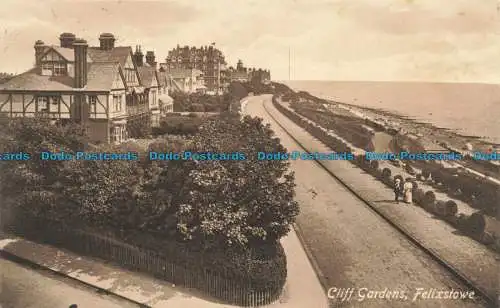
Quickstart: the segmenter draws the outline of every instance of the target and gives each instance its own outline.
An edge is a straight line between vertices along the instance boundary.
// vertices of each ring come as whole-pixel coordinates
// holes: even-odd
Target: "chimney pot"
[[[67,48],[71,48],[73,43],[74,42],[76,38],[75,34],[66,32],[64,33],[63,33],[59,36],[60,42],[60,47]]]
[[[34,47],[35,51],[35,64],[38,69],[40,69],[40,61],[45,49],[45,45],[43,41],[39,40],[38,39],[35,43]]]
[[[153,67],[156,67],[156,64],[154,51],[147,51],[146,54],[146,63]]]
[[[109,33],[102,33],[99,37],[100,45],[100,49],[103,50],[111,50],[115,47],[114,46],[116,40],[113,34]]]
[[[141,50],[140,45],[137,45],[136,48],[136,50],[134,54],[135,61],[137,66],[143,66],[143,61],[144,56]]]
[[[74,52],[75,63],[74,74],[74,88],[82,88],[86,86],[87,80],[87,51],[88,45],[86,40],[80,39],[76,39],[73,44]]]

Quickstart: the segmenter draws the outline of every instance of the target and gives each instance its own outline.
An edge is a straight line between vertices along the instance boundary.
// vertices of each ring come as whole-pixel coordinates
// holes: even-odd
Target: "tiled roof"
[[[117,62],[124,66],[126,62],[127,58],[132,52],[132,48],[129,46],[125,46],[123,47],[119,46],[112,49],[108,51],[102,50],[98,47],[88,47],[88,54],[90,58],[91,58],[93,62]]]
[[[137,68],[140,76],[141,84],[141,85],[145,87],[150,87],[155,77],[155,72],[156,72],[155,68],[154,68],[150,66],[141,66]]]
[[[111,62],[109,63],[92,63],[89,68],[88,73],[88,80],[85,89],[91,91],[108,91],[112,89],[113,83],[116,77],[119,72],[119,64]]]
[[[34,68],[28,71],[14,77],[5,83],[0,85],[0,90],[16,90],[39,91],[69,91],[73,90],[73,78],[66,76],[55,77],[49,76],[42,76],[38,74]]]
[[[195,76],[195,77],[200,75],[203,73],[199,70],[195,69],[170,69],[170,68],[165,72],[173,78],[187,78]]]
[[[16,76],[4,84],[0,84],[0,90],[13,90],[36,91],[70,91],[74,90],[74,78],[67,76],[59,76],[55,77],[51,76],[43,76],[38,74],[35,68],[34,68],[26,72]],[[90,91],[110,91],[117,74],[119,74],[119,67],[118,63],[111,63],[94,63],[88,64],[87,86],[83,89]]]
[[[44,51],[44,55],[51,49],[55,51],[68,61],[70,62],[74,62],[74,49],[72,48],[68,48],[57,46],[46,46]],[[88,53],[87,58],[87,62],[91,64],[92,60]]]

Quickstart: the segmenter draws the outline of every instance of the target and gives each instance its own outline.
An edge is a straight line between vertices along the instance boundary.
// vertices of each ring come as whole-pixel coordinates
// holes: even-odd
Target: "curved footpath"
[[[349,293],[353,287],[353,296],[344,298],[343,294],[331,292],[333,306],[370,307],[479,307],[480,303],[466,300],[422,299],[419,292],[434,290],[439,291],[452,289],[466,291],[447,271],[413,245],[397,231],[389,225],[315,162],[298,160],[290,162],[296,176],[297,192],[296,200],[301,203],[301,213],[296,221],[305,245],[309,250],[325,289],[336,288]],[[389,210],[400,223],[409,225],[408,229],[413,230],[420,239],[451,259],[446,259],[464,267],[476,282],[482,283],[484,288],[497,290],[497,263],[492,253],[470,239],[452,234],[449,226],[442,222],[434,219],[418,207],[398,205],[392,202],[392,193],[389,189],[346,161],[323,161],[330,170],[344,180],[355,186],[362,195],[382,208]],[[270,95],[249,98],[245,113],[261,117],[270,124],[285,147],[290,151],[304,151],[264,110],[264,105],[294,137],[306,146],[309,152],[327,152],[331,151],[275,109],[272,104]],[[365,290],[384,291],[385,289],[402,292],[407,296],[403,299],[367,299],[359,301]]]
[[[154,278],[148,275],[124,269],[111,263],[95,258],[78,255],[69,251],[44,244],[35,243],[28,240],[0,232],[0,258],[20,264],[24,267],[31,270],[32,276],[39,272],[50,275],[59,281],[62,291],[70,285],[106,296],[111,300],[121,302],[121,306],[113,306],[105,305],[102,299],[100,305],[93,305],[93,307],[193,308],[233,308],[238,306],[228,305],[194,290],[179,287],[161,279]],[[265,306],[267,308],[302,308],[306,307],[327,308],[328,302],[322,288],[294,230],[281,240],[287,256],[287,270],[288,274],[282,295],[275,303]],[[72,302],[82,307],[92,307],[90,303],[99,303],[101,296],[73,296],[76,292],[56,292],[58,288],[41,288],[32,290],[27,288],[29,281],[25,281],[23,286],[14,275],[0,271],[6,287],[3,296],[10,298],[4,304],[13,303],[15,299],[18,304],[4,307],[35,307],[39,308],[68,307]],[[38,305],[29,305],[21,304],[33,299],[33,292],[47,299],[47,303]],[[4,303],[0,295],[0,307]],[[53,304],[57,302],[66,304]]]

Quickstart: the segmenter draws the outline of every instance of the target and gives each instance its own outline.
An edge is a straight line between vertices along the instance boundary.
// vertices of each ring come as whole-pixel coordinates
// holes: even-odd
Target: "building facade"
[[[212,44],[211,46],[206,46],[198,48],[186,46],[182,47],[178,46],[169,52],[164,67],[172,70],[177,69],[196,69],[202,72],[204,81],[204,85],[207,89],[207,93],[212,94],[221,93],[226,91],[228,83],[226,71],[226,62],[223,53]]]
[[[160,70],[165,72],[169,83],[169,87],[171,91],[178,92],[189,93],[206,93],[207,88],[204,84],[205,80],[203,74],[203,72],[197,69],[185,69],[181,68],[173,69],[167,67]]]
[[[271,78],[269,70],[258,69],[252,68],[248,68],[244,66],[242,60],[238,60],[236,68],[229,67],[228,74],[230,82],[245,82],[262,83],[266,83],[270,82],[270,78]]]
[[[250,81],[254,83],[262,83],[266,84],[270,83],[271,79],[271,75],[269,70],[265,70],[260,68],[259,69],[251,68],[253,69],[249,69],[248,74],[249,81]]]
[[[129,137],[134,137],[137,133],[134,126],[150,119],[151,114],[148,94],[145,90],[130,46],[122,47],[115,47],[115,37],[109,33],[104,33],[99,36],[100,46],[90,47],[85,40],[76,38],[75,34],[63,33],[60,37],[60,46],[46,45],[41,41],[35,42],[35,67],[19,75],[0,85],[0,114],[12,117],[45,117],[53,120],[82,122],[86,124],[90,139],[94,142],[120,143]]]
[[[157,64],[155,61],[155,56],[153,51],[147,51],[146,58],[146,62],[144,62],[144,56],[141,50],[141,46],[137,46],[134,55],[134,60],[137,66],[138,71],[140,78],[142,88],[143,86],[147,97],[149,112],[150,110],[151,127],[158,127],[160,122],[160,117],[159,94],[160,87],[157,72]]]
[[[157,73],[158,77],[159,87],[159,101],[160,113],[160,117],[164,116],[166,113],[170,113],[173,112],[173,98],[169,96],[170,87],[167,74],[163,71],[159,70]]]

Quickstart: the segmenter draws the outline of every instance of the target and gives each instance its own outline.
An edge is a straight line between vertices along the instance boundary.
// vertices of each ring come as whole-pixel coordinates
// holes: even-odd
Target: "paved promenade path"
[[[397,231],[389,225],[315,162],[298,160],[291,163],[296,176],[297,190],[297,200],[301,205],[301,212],[297,222],[306,245],[310,250],[317,265],[324,288],[354,288],[353,296],[342,301],[342,298],[332,299],[332,306],[361,307],[480,307],[477,302],[462,300],[422,299],[418,294],[419,288],[443,291],[452,289],[465,291],[462,285],[453,280],[449,273],[412,244]],[[288,151],[304,151],[301,147],[283,131],[267,113],[263,105],[297,138],[306,144],[310,152],[330,152],[311,136],[280,113],[272,106],[271,95],[249,98],[246,108],[246,113],[261,117],[270,124]],[[350,179],[362,191],[366,193],[389,191],[386,187],[382,187],[367,174],[360,177]],[[382,291],[386,289],[404,294],[403,299],[392,299],[362,298],[365,290]],[[335,173],[343,171],[343,176],[362,172],[347,161],[330,161],[330,165],[335,165]],[[419,219],[422,225],[414,224],[415,228],[423,232],[434,232],[434,224],[441,226],[439,220]],[[381,194],[372,196],[382,204],[391,204],[392,195]],[[397,212],[413,212],[419,208],[399,205]],[[497,264],[493,259],[488,265],[488,270],[493,270]],[[447,243],[452,252],[459,254],[464,252],[453,250],[454,243]],[[466,255],[470,258],[463,262],[470,262],[482,257]],[[434,236],[449,236],[449,230],[444,233],[438,233]]]
[[[67,251],[4,234],[0,234],[0,252],[22,260],[22,263],[43,268],[59,274],[64,278],[71,278],[72,285],[86,285],[87,291],[91,286],[111,292],[110,297],[121,297],[153,308],[211,308],[234,307],[221,303],[214,299],[209,298],[193,290],[188,290],[149,276],[129,271],[93,258],[83,257]],[[1,299],[11,298],[11,301],[0,302],[6,304],[0,308],[67,308],[71,303],[79,304],[79,308],[92,307],[112,308],[117,307],[138,307],[137,303],[133,304],[120,300],[121,304],[117,305],[98,297],[98,294],[77,290],[73,287],[67,286],[64,281],[49,280],[23,269],[22,276],[15,276],[22,271],[15,267],[10,261],[2,260],[0,264],[4,288]],[[308,307],[327,308],[328,304],[326,296],[308,259],[294,231],[281,240],[287,255],[288,267],[288,279],[281,297],[277,302],[267,306],[271,308],[299,308]],[[41,300],[46,300],[47,304],[34,305],[34,298],[31,294],[39,295]],[[9,268],[1,266],[9,262]],[[6,305],[9,303],[20,303],[17,305]],[[34,277],[32,281],[28,281],[30,277]]]
[[[122,300],[111,298],[88,289],[70,281],[64,281],[57,277],[43,273],[21,266],[16,263],[6,260],[0,259],[0,276],[1,281],[0,304],[0,308],[67,308],[72,304],[77,304],[81,307],[118,308],[132,308],[137,306]]]

